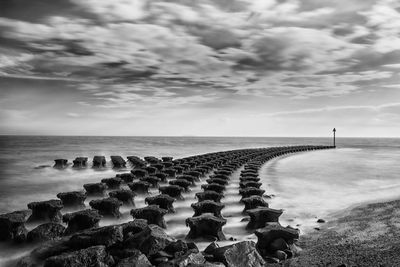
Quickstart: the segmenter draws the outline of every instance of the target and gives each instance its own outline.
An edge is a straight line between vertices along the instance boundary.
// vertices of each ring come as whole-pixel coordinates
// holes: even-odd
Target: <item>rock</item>
[[[258,239],[257,246],[256,244],[258,250],[262,256],[266,256],[271,255],[274,251],[275,247],[271,247],[271,244],[277,239],[281,238],[288,244],[293,244],[295,240],[299,239],[299,230],[288,227],[283,227],[277,223],[272,223],[263,228],[255,230],[255,234]]]
[[[185,180],[189,182],[193,185],[195,185],[195,183],[197,180],[195,176],[189,175],[183,174],[185,175],[180,175],[176,178],[180,180]]]
[[[136,156],[128,156],[127,158],[129,162],[130,162],[132,166],[136,168],[137,167],[141,168],[142,167],[146,166],[146,162],[144,161],[140,158]]]
[[[62,221],[61,220],[62,216],[60,211],[63,207],[62,201],[60,200],[47,200],[49,201],[32,202],[27,205],[30,210],[31,208],[32,212],[32,213],[30,217],[28,218],[27,222],[35,222],[46,221],[53,222],[57,223]]]
[[[126,166],[126,161],[120,156],[111,156],[111,160],[114,168],[125,168]]]
[[[77,159],[76,157],[74,161],[73,159],[73,168],[85,168],[87,167],[87,163],[88,159],[87,157],[77,157]]]
[[[216,174],[210,176],[211,179],[217,178],[215,179],[219,179],[229,181],[230,179],[230,177],[226,175],[221,174],[215,175]]]
[[[258,207],[258,208],[247,210],[247,214],[248,213],[250,217],[250,221],[246,227],[248,229],[255,229],[264,227],[269,222],[278,222],[280,216],[283,212],[283,210],[278,210],[265,207]]]
[[[258,207],[269,207],[268,203],[260,196],[251,196],[247,198],[243,198],[242,201],[245,205],[245,207],[243,211],[244,212],[248,210],[254,209]]]
[[[41,242],[45,241],[52,240],[59,238],[62,236],[65,230],[65,227],[60,224],[54,223],[46,223],[38,226],[32,230],[27,234],[27,241],[32,242]]]
[[[189,251],[189,249],[193,252],[198,252],[198,250],[196,246],[194,244],[195,248],[190,249],[187,243],[181,240],[177,240],[177,241],[171,243],[167,246],[164,249],[164,251],[172,255],[173,255],[174,258],[177,258],[183,255]]]
[[[210,184],[214,183],[219,184],[224,186],[228,184],[228,180],[221,179],[217,178],[210,178],[212,179],[208,179],[205,181],[209,184]]]
[[[55,159],[54,162],[55,160],[55,166],[54,164],[53,168],[61,169],[65,169],[64,168],[68,167],[68,160],[66,159]]]
[[[153,175],[157,172],[157,168],[156,168],[152,166],[148,166],[144,168],[147,172],[149,175]]]
[[[141,178],[140,177],[140,181],[142,181],[150,183],[152,187],[158,187],[158,183],[161,182],[161,179],[153,175],[149,176]]]
[[[157,158],[153,156],[147,156],[143,158],[145,159],[144,160],[150,164],[156,164],[160,162],[161,161]]]
[[[198,198],[199,202],[207,200],[211,200],[216,202],[220,202],[223,197],[224,197],[222,193],[214,192],[216,191],[207,190],[203,192],[199,192],[194,195]]]
[[[262,183],[253,181],[243,181],[239,183],[240,188],[246,188],[250,187],[259,188],[261,187]]]
[[[174,157],[163,157],[161,158],[163,162],[172,162],[173,158]]]
[[[21,211],[16,211],[9,213],[0,215],[0,241],[9,241],[22,242],[26,240],[26,236],[28,232],[25,227],[25,223],[28,217],[32,212],[29,210],[23,210]]]
[[[119,178],[117,177],[113,177],[111,178],[106,178],[101,180],[102,183],[106,184],[109,189],[119,189],[122,182],[123,181]]]
[[[122,174],[117,174],[116,177],[120,178],[122,180],[126,183],[132,182],[135,177],[132,173],[120,173]]]
[[[111,198],[98,199],[90,201],[89,204],[92,208],[98,210],[100,215],[107,217],[120,218],[121,214],[119,210],[120,206],[122,206],[122,202],[115,198],[109,197]]]
[[[94,246],[89,248],[88,248],[68,253],[64,253],[60,255],[51,257],[47,259],[44,264],[44,267],[62,267],[95,266],[104,267],[113,266],[114,262],[112,258],[108,255],[104,246]]]
[[[84,184],[83,186],[87,193],[87,195],[92,196],[103,196],[105,192],[106,188],[106,185],[103,183],[87,183],[89,184]]]
[[[166,223],[164,219],[164,215],[168,212],[168,210],[160,208],[159,206],[155,205],[151,205],[143,208],[134,209],[130,212],[133,217],[133,218],[140,219],[146,219],[149,225],[150,224],[154,224],[159,226],[163,228],[166,228]]]
[[[94,156],[93,161],[93,168],[101,168],[106,166],[106,160],[104,156]]]
[[[162,171],[167,174],[169,178],[170,177],[171,178],[176,176],[176,170],[172,168],[167,168]]]
[[[257,251],[255,243],[252,241],[244,241],[223,247],[218,247],[212,248],[207,250],[207,254],[213,255],[214,261],[218,261],[223,263],[229,267],[235,267],[250,266],[254,267],[261,266],[259,267],[265,266],[265,262],[262,257]]]
[[[284,251],[289,249],[289,247],[284,238],[278,238],[274,240],[269,244],[268,250],[272,251],[276,251],[279,250]]]
[[[194,210],[195,213],[194,213],[193,217],[198,216],[205,213],[210,213],[217,217],[222,217],[221,212],[221,210],[226,206],[223,204],[210,200],[205,200],[200,202],[191,204],[191,206]]]
[[[200,181],[200,177],[202,176],[202,173],[198,171],[193,170],[191,171],[187,171],[183,174],[188,175],[195,177],[196,181]]]
[[[168,174],[167,174],[163,172],[160,172],[153,175],[161,180],[161,182],[166,182],[167,180]]]
[[[215,175],[224,175],[229,176],[233,173],[231,171],[223,170],[217,170],[219,171],[215,171],[214,174]]]
[[[184,179],[175,179],[177,180],[173,180],[169,181],[169,184],[172,185],[177,185],[183,188],[184,188],[185,191],[189,191],[189,186],[193,184],[192,183]]]
[[[213,184],[204,184],[200,187],[205,191],[209,190],[214,191],[220,193],[221,193],[225,190],[225,186],[215,183],[211,183]]]
[[[129,190],[119,189],[121,190],[117,190],[109,192],[109,196],[112,198],[115,198],[122,202],[123,204],[128,205],[135,206],[134,202],[134,198],[136,195],[135,193],[130,190]]]
[[[325,223],[325,220],[323,219],[319,219],[318,218],[317,223]]]
[[[247,198],[254,195],[262,196],[265,192],[266,191],[258,188],[252,187],[246,187],[248,188],[240,189],[239,190],[239,194],[242,195],[242,199]]]
[[[87,196],[85,192],[83,191],[73,191],[71,192],[62,192],[57,194],[57,198],[59,198],[62,202],[63,206],[67,208],[81,208],[85,207],[85,206],[84,202]]]
[[[71,249],[69,245],[68,246],[69,238],[70,237],[64,237],[64,238],[53,240],[48,241],[41,244],[30,253],[30,257],[31,257],[33,261],[41,261],[53,256],[62,254],[62,253],[71,251]]]
[[[129,236],[127,235],[133,235],[138,233],[144,230],[148,225],[147,220],[143,219],[133,219],[135,220],[119,225],[122,227],[124,239],[125,239]]]
[[[97,210],[87,209],[88,210],[83,210],[63,215],[63,222],[68,224],[68,226],[64,233],[65,235],[69,235],[80,231],[98,227],[99,226],[99,222],[102,217],[98,212]]]
[[[143,181],[135,181],[137,182],[128,183],[129,188],[134,192],[140,194],[148,194],[149,192],[149,188],[151,185],[150,183]]]
[[[190,266],[204,266],[204,265],[206,262],[206,260],[202,254],[202,253],[197,252],[197,253],[190,252],[186,254],[172,260],[168,262],[168,263],[172,264],[168,266],[172,266],[183,267]]]
[[[118,262],[119,263],[115,266],[118,267],[149,267],[153,266],[148,259],[143,253],[138,250],[134,249],[136,250],[132,250],[132,256],[125,258]]]
[[[165,247],[177,240],[166,234],[164,230],[158,226],[153,224],[149,224],[144,230],[136,234],[131,236],[123,243],[123,247],[135,248],[140,250],[143,253],[148,256],[154,255],[165,248]]]
[[[281,261],[283,261],[287,259],[287,255],[284,251],[278,250],[274,252],[273,256]]]
[[[166,194],[176,199],[183,199],[182,193],[184,190],[185,189],[177,185],[168,185],[170,186],[165,186],[159,187],[159,191],[163,194]]]
[[[133,169],[135,170],[131,170],[131,172],[135,177],[139,178],[143,178],[143,177],[147,176],[148,173],[147,172],[145,169]]]
[[[88,248],[88,247],[101,245],[104,246],[109,247],[119,242],[123,242],[123,227],[120,225],[111,225],[113,226],[108,226],[86,230],[82,232],[77,233],[71,236],[71,237],[67,243],[70,248],[77,249]]]
[[[260,180],[261,179],[257,177],[253,177],[245,176],[244,177],[240,177],[240,182],[249,182],[247,181],[259,182]]]
[[[168,195],[164,194],[160,194],[160,195],[150,197],[146,197],[144,202],[150,205],[157,205],[161,208],[167,210],[172,213],[175,212],[173,205],[173,203],[175,200],[175,199]]]
[[[186,225],[190,227],[190,231],[186,237],[188,239],[195,239],[200,238],[209,239],[213,240],[215,238],[218,240],[224,240],[226,239],[222,231],[222,226],[226,224],[226,219],[220,218],[208,213],[199,216],[186,219]]]

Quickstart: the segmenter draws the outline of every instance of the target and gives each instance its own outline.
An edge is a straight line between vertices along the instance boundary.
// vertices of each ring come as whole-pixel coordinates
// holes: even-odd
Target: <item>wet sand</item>
[[[301,236],[298,244],[303,250],[300,256],[287,261],[282,266],[394,266],[400,266],[400,200],[393,201],[371,204],[367,204],[345,211],[335,220],[330,222],[324,223],[319,226],[320,230],[316,230],[306,235]]]

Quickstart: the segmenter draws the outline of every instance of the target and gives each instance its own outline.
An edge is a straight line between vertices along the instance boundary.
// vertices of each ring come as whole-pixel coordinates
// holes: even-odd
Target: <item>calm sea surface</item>
[[[84,156],[91,158],[95,155],[105,155],[108,161],[110,155],[132,156],[171,156],[178,158],[197,154],[234,149],[308,144],[315,145],[331,145],[331,138],[249,138],[219,137],[76,137],[0,136],[0,213],[26,208],[27,202],[53,199],[59,191],[81,190],[84,183],[97,182],[104,178],[113,177],[118,171],[113,170],[109,164],[105,170],[99,171],[88,168],[83,170],[43,168],[39,169],[35,168],[41,165],[53,165],[53,159],[66,158],[71,162],[75,157]],[[337,149],[308,152],[293,154],[272,160],[262,167],[260,177],[267,194],[274,196],[269,201],[271,208],[285,209],[281,219],[282,225],[298,226],[304,233],[315,227],[316,218],[330,219],[332,214],[338,211],[360,203],[400,197],[400,139],[354,138],[337,138]],[[255,239],[254,235],[243,230],[247,222],[241,222],[243,205],[239,204],[238,185],[239,171],[233,175],[232,182],[228,187],[223,201],[226,206],[222,214],[229,221],[223,229],[227,237],[234,237],[240,240]],[[196,202],[193,195],[201,189],[199,185],[184,195],[186,200],[173,204],[177,210],[177,214],[165,216],[168,226],[167,232],[182,239],[189,230],[183,221],[194,214],[189,204]],[[118,222],[130,221],[129,207],[122,207],[124,215]],[[142,196],[135,198],[137,207],[145,206]],[[101,226],[117,222],[102,220]],[[5,256],[0,253],[0,265]],[[154,189],[151,194],[158,194]]]

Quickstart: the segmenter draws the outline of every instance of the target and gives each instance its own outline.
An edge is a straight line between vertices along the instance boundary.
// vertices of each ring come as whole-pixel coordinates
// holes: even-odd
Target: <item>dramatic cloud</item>
[[[25,133],[56,120],[56,115],[68,122],[80,123],[83,133],[91,133],[85,122],[103,117],[107,120],[125,120],[134,118],[144,130],[124,128],[124,134],[161,134],[151,132],[156,128],[145,124],[152,120],[156,124],[167,119],[177,124],[167,128],[165,134],[178,134],[194,127],[187,120],[194,118],[211,128],[207,131],[196,129],[205,134],[223,134],[223,129],[214,129],[222,124],[230,131],[230,123],[243,123],[244,116],[255,114],[298,114],[298,110],[321,110],[360,106],[354,112],[370,114],[365,107],[386,105],[399,96],[400,32],[400,2],[393,0],[357,0],[351,1],[301,0],[198,0],[194,1],[144,0],[34,0],[3,0],[0,4],[0,84],[13,89],[0,92],[1,96],[10,100],[0,112],[5,133],[21,131]],[[381,122],[393,123],[393,116],[378,108],[375,115]],[[34,95],[33,89],[42,96],[34,96],[34,105],[26,105],[21,95]],[[32,121],[23,126],[26,112],[38,120],[36,124]],[[59,106],[60,112],[49,114],[48,110],[56,106],[57,101],[65,101]],[[254,134],[264,134],[265,128],[255,128]],[[185,127],[178,131],[176,125]],[[350,134],[356,135],[354,128]],[[215,119],[208,119],[212,114]]]

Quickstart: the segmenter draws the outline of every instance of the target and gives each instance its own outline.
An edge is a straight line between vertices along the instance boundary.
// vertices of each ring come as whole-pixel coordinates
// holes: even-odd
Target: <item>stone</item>
[[[120,156],[112,156],[110,157],[113,165],[113,168],[125,168],[126,166],[126,161]]]
[[[232,172],[231,171],[223,170],[217,170],[219,171],[215,171],[214,174],[217,175],[223,175],[230,176]]]
[[[289,249],[289,247],[285,240],[286,239],[280,238],[276,238],[278,239],[273,240],[269,245],[268,249],[272,251],[274,251],[279,250],[284,251]]]
[[[217,178],[210,178],[212,179],[208,179],[205,181],[209,184],[210,184],[214,183],[219,184],[224,186],[228,184],[228,180],[221,179]]]
[[[133,217],[133,218],[140,219],[146,219],[149,225],[150,224],[154,224],[159,226],[163,228],[166,228],[166,223],[164,219],[164,215],[168,212],[168,210],[160,208],[159,206],[155,205],[151,205],[143,208],[133,209],[132,209],[130,213]]]
[[[86,200],[87,196],[85,192],[83,191],[73,191],[71,192],[62,192],[57,194],[57,198],[59,198],[62,202],[63,206],[66,208],[81,208],[85,207],[84,201]]]
[[[27,235],[27,241],[30,242],[42,242],[50,240],[52,240],[60,238],[63,234],[66,228],[62,225],[57,223],[53,223],[48,223],[42,224],[31,230]]]
[[[242,199],[242,203],[246,204],[245,205],[243,212],[246,212],[247,210],[254,209],[258,207],[269,207],[268,203],[263,199],[263,197],[255,195],[256,196],[252,196],[245,198]]]
[[[114,262],[112,258],[108,255],[104,246],[94,246],[88,248],[68,253],[64,253],[60,255],[50,257],[44,262],[44,267],[64,267],[93,266],[104,267],[113,266]]]
[[[252,177],[247,176],[243,177],[240,177],[240,182],[251,181],[255,182],[259,182],[260,180],[260,178],[256,177]]]
[[[157,172],[157,168],[156,168],[152,166],[148,166],[144,168],[150,176],[151,175],[152,175],[156,173]]]
[[[150,164],[156,164],[160,162],[161,161],[157,158],[153,156],[146,156],[145,155],[144,160]]]
[[[83,186],[86,191],[88,196],[103,196],[105,193],[106,188],[107,188],[105,184],[103,183],[87,183],[89,184],[84,184]]]
[[[144,161],[140,158],[136,156],[128,156],[127,158],[129,162],[130,162],[132,166],[136,168],[136,167],[140,168],[146,166],[146,162]]]
[[[117,177],[113,177],[111,178],[106,178],[101,180],[101,182],[107,185],[108,189],[119,189],[122,182],[123,181],[119,178]]]
[[[274,252],[273,256],[277,258],[281,261],[283,261],[287,259],[287,255],[284,251],[278,250]]]
[[[173,157],[163,157],[161,158],[163,162],[172,162],[173,161]]]
[[[202,253],[196,252],[198,253],[190,252],[189,252],[168,262],[168,263],[172,264],[170,266],[182,267],[191,266],[204,266],[204,265],[206,262],[206,260]]]
[[[278,222],[280,216],[283,212],[283,210],[271,209],[272,208],[262,207],[258,207],[258,208],[247,210],[247,212],[250,216],[250,220],[246,227],[248,229],[254,229],[261,228],[266,226],[266,223],[273,222]]]
[[[120,178],[122,180],[126,183],[132,182],[134,180],[135,176],[131,173],[120,173],[122,174],[117,174],[116,177]]]
[[[191,204],[191,206],[193,209],[195,213],[194,213],[193,217],[198,216],[205,213],[210,213],[217,217],[222,217],[221,212],[221,211],[225,206],[226,205],[219,203],[221,202],[217,202],[210,200],[205,200],[200,202]]]
[[[31,208],[32,212],[32,213],[30,217],[28,218],[27,222],[42,222],[40,221],[47,222],[53,222],[57,223],[62,221],[61,220],[62,216],[60,211],[63,207],[62,201],[57,199],[58,200],[52,200],[36,202],[32,202],[27,205],[30,210]]]
[[[93,161],[93,168],[101,168],[106,166],[106,160],[104,156],[94,156]]]
[[[62,169],[67,168],[68,166],[68,160],[66,159],[57,159],[53,160],[55,161],[55,166],[54,164],[53,168]]]
[[[162,228],[158,226],[153,224],[149,224],[144,230],[136,234],[131,236],[124,242],[122,246],[125,247],[140,249],[139,250],[143,253],[149,257],[157,253],[162,250],[170,244],[177,241],[176,239],[166,234]]]
[[[22,242],[26,240],[26,236],[28,232],[25,227],[25,223],[28,217],[30,216],[31,212],[30,210],[23,210],[21,211],[15,211],[10,213],[2,214],[0,216],[0,241],[9,241]]]
[[[34,260],[36,260],[41,261],[53,256],[62,254],[62,253],[71,251],[71,247],[68,245],[69,239],[69,237],[64,237],[64,238],[52,240],[45,242],[41,244],[31,252],[29,256]]]
[[[148,191],[151,185],[150,183],[143,181],[135,181],[137,182],[128,183],[128,187],[134,192],[140,194],[147,194],[150,192]]]
[[[108,226],[97,228],[89,229],[75,234],[71,236],[67,243],[70,248],[77,249],[87,248],[93,246],[97,246],[101,245],[102,246],[109,247],[119,242],[123,242],[123,227],[120,225],[111,225],[113,226]]]
[[[222,193],[214,192],[216,191],[207,190],[203,192],[199,192],[195,194],[196,198],[198,198],[199,202],[207,200],[211,200],[215,202],[221,202],[221,199],[224,197]]]
[[[175,212],[173,205],[173,203],[175,200],[174,198],[168,195],[164,194],[160,194],[160,195],[150,197],[146,197],[144,202],[150,205],[157,205],[161,208],[167,210],[172,213]]]
[[[173,180],[169,181],[169,184],[172,185],[177,185],[183,188],[184,188],[185,191],[189,191],[189,186],[193,184],[192,183],[184,179],[175,179],[177,180]]]
[[[144,169],[133,169],[135,170],[131,170],[131,172],[134,176],[138,178],[142,178],[148,175],[147,171]]]
[[[107,217],[120,218],[121,214],[119,210],[120,206],[122,206],[122,202],[115,198],[109,197],[111,198],[98,199],[90,201],[89,204],[92,208],[98,210],[100,215]]]
[[[263,183],[252,181],[243,181],[239,183],[240,188],[246,188],[251,187],[260,188],[262,184]]]
[[[123,204],[128,205],[135,206],[134,202],[134,198],[136,195],[135,193],[130,190],[120,189],[121,190],[117,190],[109,192],[109,196],[112,198],[115,198],[122,202]]]
[[[228,181],[230,180],[230,177],[226,175],[221,174],[215,175],[216,174],[210,176],[211,179],[217,178],[215,179],[220,179]]]
[[[221,193],[225,190],[225,186],[215,183],[210,183],[212,184],[204,184],[200,187],[205,191],[209,190],[214,191],[220,193]]]
[[[176,176],[176,170],[172,168],[167,168],[163,170],[164,173],[168,175],[168,177],[172,178]]]
[[[143,253],[136,249],[131,251],[133,255],[132,255],[129,257],[125,258],[118,262],[119,263],[115,266],[118,267],[149,267],[153,266],[148,259]]]
[[[221,218],[217,217],[209,213],[198,216],[186,219],[186,225],[190,227],[190,231],[186,237],[186,239],[197,239],[199,238],[204,239],[208,239],[215,240],[213,239],[222,240],[226,240],[225,236],[222,231],[222,226],[226,224],[226,219]]]
[[[167,180],[168,174],[167,174],[163,172],[159,172],[153,175],[161,180],[161,182],[166,182]]]
[[[185,189],[177,185],[168,185],[170,186],[165,186],[159,187],[159,190],[162,194],[166,194],[176,199],[183,199],[182,193],[184,190]]]
[[[65,235],[69,235],[80,231],[98,227],[99,226],[99,222],[102,217],[98,212],[97,210],[87,209],[88,210],[83,210],[63,215],[63,222],[68,224],[68,226],[64,233]]]
[[[185,180],[189,182],[193,185],[195,185],[195,183],[197,180],[195,176],[184,174],[180,175],[176,178],[180,180]]]
[[[161,182],[161,179],[153,175],[149,176],[141,178],[140,177],[140,181],[143,181],[151,184],[152,187],[158,187],[159,182]]]
[[[213,255],[213,261],[223,262],[225,266],[232,267],[240,267],[245,266],[260,267],[265,266],[265,262],[261,255],[257,252],[256,245],[253,241],[242,241],[228,246],[220,247],[208,248],[207,253]]]
[[[262,196],[265,192],[266,191],[258,188],[252,187],[246,187],[248,188],[240,189],[239,190],[239,194],[242,195],[242,199],[247,198],[254,195]]]
[[[325,220],[323,219],[319,219],[318,218],[317,223],[325,223]]]
[[[148,225],[147,220],[143,219],[133,219],[133,221],[130,221],[126,223],[120,224],[120,225],[122,228],[123,232],[124,240],[130,235],[133,235],[138,233],[144,230]]]
[[[202,173],[198,171],[194,170],[190,171],[187,171],[183,174],[188,175],[195,177],[196,179],[196,181],[200,181],[200,177],[202,176]]]
[[[73,159],[73,168],[85,168],[87,167],[87,163],[88,159],[87,157],[76,157],[74,161]]]

